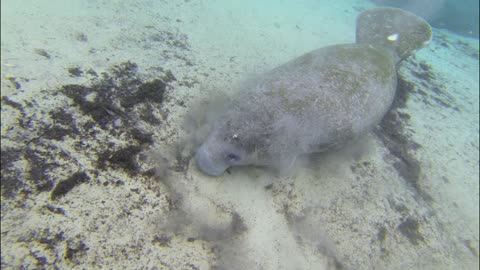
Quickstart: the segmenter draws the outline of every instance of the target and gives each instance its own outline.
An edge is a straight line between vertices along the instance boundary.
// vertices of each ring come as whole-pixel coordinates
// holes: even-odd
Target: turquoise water
[[[1,1],[1,269],[479,269],[479,71],[478,2],[472,1],[343,1],[146,1]],[[399,64],[395,99],[388,113],[365,135],[341,149],[320,154],[302,155],[273,169],[263,166],[233,166],[217,177],[206,176],[196,163],[195,152],[219,122],[222,114],[240,107],[254,115],[241,131],[253,129],[248,124],[266,118],[246,109],[260,100],[248,89],[272,69],[313,50],[327,46],[355,43],[357,15],[377,5],[395,5],[424,17],[433,26],[433,37],[429,44]],[[287,118],[276,134],[285,135],[287,147],[304,143],[298,131],[300,122]],[[250,156],[260,157],[259,141],[252,140],[256,150]],[[236,95],[244,93],[254,98],[236,99]],[[272,101],[278,92],[272,89]]]
[[[479,2],[474,0],[460,1],[439,0],[435,1],[400,1],[378,0],[373,0],[376,4],[403,8],[421,16],[431,23],[433,27],[446,29],[468,37],[479,38]]]

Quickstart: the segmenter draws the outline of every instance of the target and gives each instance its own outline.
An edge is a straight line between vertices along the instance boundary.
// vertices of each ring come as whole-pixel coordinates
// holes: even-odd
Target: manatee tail
[[[398,8],[375,8],[363,12],[357,17],[356,40],[357,43],[370,44],[374,46],[381,46],[386,48],[393,52],[397,63],[401,61],[426,45],[431,40],[432,32],[430,25],[424,20],[416,15]]]

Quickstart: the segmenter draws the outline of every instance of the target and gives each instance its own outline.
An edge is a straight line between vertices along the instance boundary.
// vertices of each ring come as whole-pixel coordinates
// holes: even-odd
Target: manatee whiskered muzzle
[[[195,157],[197,165],[201,171],[208,175],[215,176],[219,176],[223,174],[228,167],[228,165],[218,161],[218,157],[214,156],[216,155],[210,151],[209,150],[205,145],[202,145],[197,151]]]

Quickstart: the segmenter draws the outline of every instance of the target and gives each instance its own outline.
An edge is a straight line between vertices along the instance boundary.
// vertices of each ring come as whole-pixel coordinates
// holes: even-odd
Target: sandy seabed
[[[356,14],[372,6],[369,2],[349,1],[298,1],[294,4],[283,1],[142,1],[1,1],[1,148],[1,269],[479,269],[479,42],[435,28],[432,43],[401,64],[397,101],[383,122],[361,142],[362,152],[355,147],[309,158],[289,176],[277,176],[261,168],[235,168],[219,178],[206,177],[199,172],[191,158],[194,147],[188,137],[206,107],[215,105],[211,97],[227,96],[245,77],[265,71],[313,49],[328,45],[354,42]]]

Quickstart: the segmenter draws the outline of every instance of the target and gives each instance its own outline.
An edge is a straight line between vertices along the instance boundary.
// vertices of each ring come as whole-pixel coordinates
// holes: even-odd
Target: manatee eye
[[[233,153],[228,153],[226,156],[227,161],[230,162],[236,162],[240,160],[240,156],[237,155]]]

